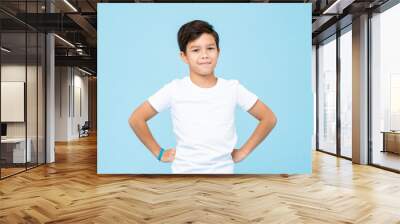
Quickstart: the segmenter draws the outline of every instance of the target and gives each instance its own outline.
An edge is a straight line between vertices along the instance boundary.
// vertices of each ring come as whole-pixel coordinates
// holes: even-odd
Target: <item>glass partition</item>
[[[45,61],[46,57],[45,46],[46,42],[45,38],[45,34],[30,25],[20,21],[15,17],[24,16],[25,12],[32,13],[41,13],[45,12],[44,5],[45,1],[1,1],[0,6],[4,9],[11,10],[15,13],[7,14],[0,12],[0,40],[1,54],[0,59],[1,103],[0,107],[1,129],[2,134],[0,148],[0,177],[1,179],[39,165],[45,163]]]
[[[0,105],[1,114],[2,136],[0,149],[1,153],[2,168],[1,172],[2,178],[26,170],[26,162],[31,162],[31,152],[28,147],[27,151],[26,136],[26,77],[27,73],[26,58],[27,54],[26,49],[26,32],[6,33],[1,33],[1,45],[2,49],[1,64],[1,107]]]

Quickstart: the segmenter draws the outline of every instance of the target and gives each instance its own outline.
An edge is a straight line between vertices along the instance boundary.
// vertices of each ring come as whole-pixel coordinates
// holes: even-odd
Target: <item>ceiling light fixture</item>
[[[55,36],[62,41],[68,45],[74,48],[75,48],[75,45],[74,45],[65,39],[60,36],[56,34],[53,35]]]
[[[341,0],[337,0],[325,10],[324,11],[322,14],[326,14],[331,13],[331,12],[334,8],[335,10],[337,6],[340,1]]]
[[[69,2],[67,1],[69,0],[64,0],[64,1],[73,11],[78,12],[78,10]]]
[[[322,14],[342,14],[344,9],[354,2],[356,0],[337,0],[325,10],[324,11]]]
[[[2,47],[1,46],[1,51],[3,51],[7,53],[10,53],[12,51],[6,48]]]
[[[92,74],[87,71],[82,69],[78,67],[78,71],[79,70],[84,73],[90,75],[88,76],[92,76]]]

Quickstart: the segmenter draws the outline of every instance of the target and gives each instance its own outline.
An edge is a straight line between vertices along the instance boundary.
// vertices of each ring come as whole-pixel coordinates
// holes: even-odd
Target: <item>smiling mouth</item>
[[[198,63],[201,65],[211,65],[211,61],[210,63]]]

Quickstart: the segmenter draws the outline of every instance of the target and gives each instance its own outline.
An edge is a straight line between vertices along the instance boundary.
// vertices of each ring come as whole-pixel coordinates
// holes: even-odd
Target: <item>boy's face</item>
[[[189,42],[186,48],[186,52],[181,52],[181,57],[184,62],[189,65],[190,71],[204,76],[213,74],[218,60],[219,53],[219,49],[218,49],[214,38],[211,34],[203,33],[200,37],[193,41]]]

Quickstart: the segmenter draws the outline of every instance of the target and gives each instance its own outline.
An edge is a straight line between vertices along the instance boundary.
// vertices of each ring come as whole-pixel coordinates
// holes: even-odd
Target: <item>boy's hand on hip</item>
[[[170,148],[170,149],[165,150],[163,155],[162,156],[161,161],[164,162],[170,162],[174,161],[175,157],[176,151],[174,148]]]
[[[237,163],[243,160],[247,155],[248,154],[243,153],[243,151],[242,150],[234,149],[231,154],[232,158],[235,163]]]

